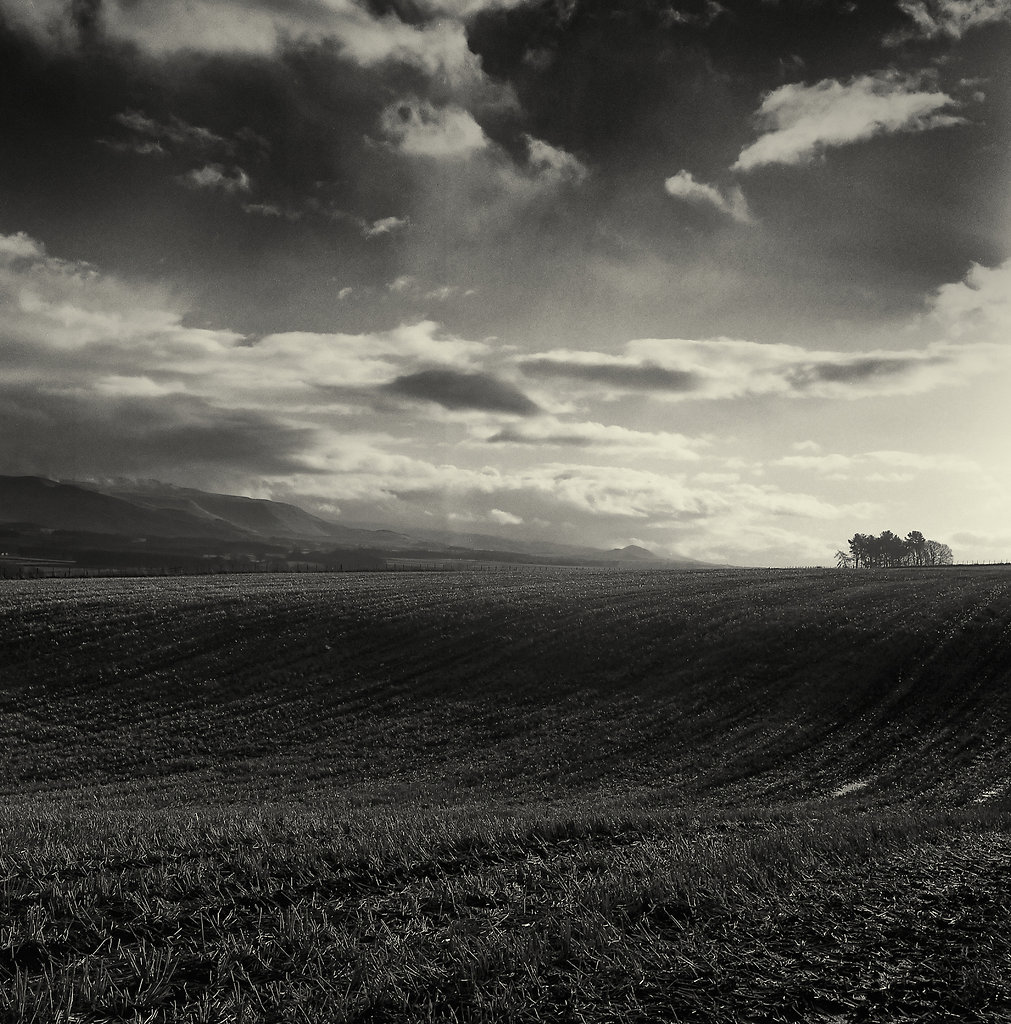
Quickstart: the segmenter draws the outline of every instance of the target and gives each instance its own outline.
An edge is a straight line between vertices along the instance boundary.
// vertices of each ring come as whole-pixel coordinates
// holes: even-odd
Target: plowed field
[[[624,572],[517,568],[498,572],[0,581],[0,789],[6,808],[0,821],[0,1011],[13,1021],[661,1020],[788,1021],[1011,1020],[1009,778],[1011,759],[1011,577],[1001,570]]]

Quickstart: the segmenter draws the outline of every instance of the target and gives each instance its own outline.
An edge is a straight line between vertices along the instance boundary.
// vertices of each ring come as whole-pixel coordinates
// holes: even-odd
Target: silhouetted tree
[[[902,565],[907,553],[907,549],[904,540],[887,529],[876,539],[879,558],[879,564],[885,567],[894,567]]]
[[[854,567],[858,568],[862,566],[867,567],[870,556],[870,542],[874,539],[869,535],[857,533],[850,539],[848,543]]]
[[[926,539],[920,531],[912,531],[903,538],[886,529],[879,536],[857,533],[848,541],[849,554],[841,550],[836,553],[837,566],[841,568],[865,568],[950,565],[953,561],[952,551],[946,544]]]
[[[932,566],[949,565],[953,564],[953,557],[951,549],[948,545],[932,540],[927,540],[924,547],[925,559],[924,564]]]
[[[905,542],[909,564],[917,566],[922,566],[925,562],[925,549],[927,542],[923,534],[919,531],[910,531],[905,538]]]

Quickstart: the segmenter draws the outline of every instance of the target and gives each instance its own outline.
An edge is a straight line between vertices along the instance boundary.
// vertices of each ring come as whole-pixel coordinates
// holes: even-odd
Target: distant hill
[[[0,529],[6,547],[19,548],[11,539],[31,537],[31,555],[66,557],[83,550],[132,548],[142,542],[146,551],[185,551],[188,555],[235,554],[240,550],[263,555],[265,545],[295,546],[317,552],[367,550],[373,557],[495,561],[680,568],[706,567],[707,563],[679,557],[664,558],[636,544],[607,551],[591,547],[534,540],[508,539],[493,535],[422,530],[407,534],[326,520],[290,503],[203,491],[154,481],[103,484],[58,482],[40,477],[0,477]]]
[[[445,547],[452,550],[467,549],[538,556],[551,561],[575,563],[620,563],[625,564],[650,563],[671,568],[713,567],[714,563],[703,562],[678,555],[667,557],[657,555],[645,548],[634,545],[608,550],[598,549],[583,545],[565,544],[539,540],[511,539],[481,533],[419,530],[412,532],[412,537]]]
[[[248,532],[228,522],[200,515],[189,509],[166,510],[140,505],[127,499],[78,486],[36,477],[0,477],[0,523],[30,525],[49,530],[78,531],[112,535],[173,537],[184,538],[203,537],[233,540],[248,536]]]
[[[292,504],[232,495],[218,494],[158,483],[104,486],[95,484],[61,483],[38,477],[0,477],[0,524],[135,538],[190,539],[195,538],[233,542],[255,540],[298,541],[358,547],[374,547],[398,540],[410,544],[409,539],[388,531],[371,531],[354,529],[323,520]]]
[[[198,517],[205,521],[228,525],[244,533],[263,538],[278,538],[309,541],[329,541],[358,544],[364,546],[389,545],[398,541],[410,544],[410,539],[389,531],[377,531],[351,528],[314,516],[296,505],[270,500],[215,493],[154,482],[102,488],[104,492],[140,506],[167,513],[181,513]]]
[[[647,549],[637,545],[629,545],[622,548],[611,549],[605,553],[605,557],[621,561],[667,561]]]

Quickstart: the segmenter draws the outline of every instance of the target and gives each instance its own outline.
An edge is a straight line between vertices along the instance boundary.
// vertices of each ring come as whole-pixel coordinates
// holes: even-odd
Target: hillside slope
[[[476,534],[421,530],[409,535],[385,528],[337,523],[314,515],[292,503],[198,490],[152,481],[117,483],[60,483],[43,477],[0,477],[0,530],[9,538],[4,545],[18,553],[19,540],[31,544],[30,556],[66,558],[107,538],[105,547],[122,547],[140,539],[157,541],[161,550],[184,541],[200,540],[207,554],[221,554],[230,546],[241,544],[254,547],[263,543],[308,544],[320,551],[337,548],[368,551],[376,558],[419,558],[430,561],[450,560],[519,561],[553,564],[617,564],[696,568],[707,564],[684,558],[662,558],[636,545],[606,551],[584,546]],[[64,536],[49,542],[44,535],[55,530]]]
[[[248,532],[220,519],[213,518],[193,507],[182,507],[170,510],[151,506],[140,506],[124,498],[38,477],[0,477],[0,524],[9,523],[29,524],[51,530],[66,530],[125,536],[202,537],[231,540],[248,538]]]
[[[424,801],[456,800],[471,794],[509,803],[572,793],[633,795],[670,805],[922,800],[946,805],[1005,800],[1011,744],[1011,606],[1006,573],[988,570],[865,572],[802,571],[620,572],[541,569],[479,573],[23,582],[0,583],[0,661],[6,667],[0,698],[1,740],[10,757],[1,790],[12,797],[109,785],[119,798],[135,790],[163,799],[307,799],[358,793],[362,799],[386,800],[411,789]]]
[[[105,492],[142,507],[170,513],[180,512],[212,521],[227,523],[237,529],[259,537],[309,541],[375,544],[379,532],[349,528],[313,515],[290,503],[210,492],[155,483],[105,488]],[[384,540],[388,541],[397,535],[382,530]]]

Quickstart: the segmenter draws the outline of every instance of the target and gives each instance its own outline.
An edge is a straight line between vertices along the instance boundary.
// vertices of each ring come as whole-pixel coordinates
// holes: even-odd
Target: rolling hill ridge
[[[318,517],[291,503],[209,492],[150,481],[100,485],[59,482],[39,477],[0,477],[0,534],[10,539],[35,535],[31,554],[63,557],[96,546],[128,548],[143,540],[147,551],[222,554],[243,550],[262,553],[263,545],[291,545],[318,550],[368,551],[376,559],[414,556],[433,560],[471,558],[542,561],[550,563],[604,564],[617,563],[696,567],[707,564],[686,558],[664,559],[637,545],[606,551],[584,546],[502,538],[492,535],[420,530],[410,535],[387,529],[345,525]],[[49,542],[38,538],[39,531],[63,535]]]

